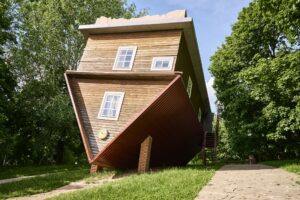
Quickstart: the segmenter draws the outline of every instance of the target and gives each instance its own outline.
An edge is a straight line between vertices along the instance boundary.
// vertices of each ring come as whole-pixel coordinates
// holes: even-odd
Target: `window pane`
[[[116,99],[114,99],[112,103],[110,108],[112,109],[116,109],[118,104],[118,100]]]
[[[122,68],[123,66],[123,62],[117,62],[116,66],[119,68]]]
[[[126,55],[126,51],[128,50],[121,50],[120,53],[120,55]]]
[[[169,64],[169,61],[163,61],[163,63],[162,67],[164,68],[168,68]]]
[[[133,54],[133,50],[129,49],[131,50],[127,50],[127,55],[131,56]]]
[[[126,56],[126,60],[125,58],[126,61],[131,61],[132,56]]]
[[[192,93],[192,88],[193,84],[190,75],[189,77],[187,87],[187,92],[189,96],[190,98]]]
[[[107,95],[106,97],[106,101],[111,101],[113,98],[113,96],[111,95]]]
[[[116,110],[112,110],[112,117],[115,117],[116,115]]]
[[[115,95],[114,97],[114,101],[118,101],[120,98],[120,96],[119,95]]]
[[[102,113],[100,114],[105,117],[108,115],[108,109],[103,109]]]
[[[104,108],[107,109],[109,109],[110,106],[110,102],[105,102]]]
[[[169,56],[165,57],[154,57],[152,61],[151,70],[171,70],[173,63],[174,57],[172,56]]]
[[[116,59],[115,63],[113,67],[113,69],[130,70],[130,69],[132,65],[132,59],[135,53],[135,47],[120,47],[117,55],[118,55]],[[124,63],[125,62],[127,63]]]
[[[130,66],[130,62],[124,62],[124,68],[128,68]]]
[[[108,92],[106,93],[102,103],[102,107],[101,107],[99,112],[98,117],[99,118],[103,117],[105,119],[110,118],[115,119],[119,116],[116,115],[120,112],[121,104],[123,100],[123,93],[119,92]]]
[[[124,61],[125,60],[125,56],[120,56],[118,60],[119,61]]]
[[[161,68],[162,64],[162,61],[157,61],[155,65],[156,68]]]
[[[202,114],[201,107],[199,107],[198,114],[198,119],[200,123],[201,121],[201,116]]]

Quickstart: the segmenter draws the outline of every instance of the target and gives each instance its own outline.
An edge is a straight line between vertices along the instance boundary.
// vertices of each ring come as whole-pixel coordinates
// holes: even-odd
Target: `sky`
[[[216,113],[216,107],[214,103],[216,99],[214,90],[212,86],[214,79],[211,75],[208,70],[210,63],[210,58],[221,44],[225,41],[226,36],[229,36],[231,32],[231,26],[236,22],[239,12],[251,2],[251,0],[129,0],[128,2],[136,3],[137,9],[147,8],[149,15],[165,14],[166,13],[173,10],[186,9],[188,16],[193,18],[201,59],[209,97],[212,111]]]

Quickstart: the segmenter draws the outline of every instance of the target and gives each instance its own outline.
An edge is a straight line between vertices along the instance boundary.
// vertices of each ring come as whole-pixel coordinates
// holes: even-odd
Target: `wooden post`
[[[92,164],[90,169],[90,173],[92,174],[97,173],[97,172],[102,170],[103,168],[102,167],[98,165]]]
[[[151,153],[152,141],[152,137],[150,136],[148,136],[141,144],[139,159],[138,167],[138,171],[139,173],[143,173],[149,170],[149,166]]]

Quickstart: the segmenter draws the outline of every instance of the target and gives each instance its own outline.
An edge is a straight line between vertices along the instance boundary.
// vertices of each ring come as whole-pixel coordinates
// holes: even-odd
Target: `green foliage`
[[[217,159],[222,161],[233,160],[241,160],[241,159],[238,154],[233,150],[233,146],[232,141],[234,141],[234,135],[229,134],[228,130],[227,130],[223,120],[221,118],[219,125],[218,139],[217,154]]]
[[[0,158],[2,162],[4,160],[12,154],[13,149],[11,144],[13,143],[14,139],[14,135],[11,134],[10,124],[10,120],[13,116],[11,114],[13,107],[13,98],[14,90],[16,83],[14,76],[10,69],[10,66],[8,62],[8,56],[5,51],[8,43],[14,41],[13,35],[11,31],[12,16],[10,14],[10,3],[8,0],[4,0],[0,2],[0,145],[2,149],[0,152]]]
[[[193,167],[191,166],[183,168],[175,168],[167,169],[157,172],[153,172],[140,175],[132,175],[116,182],[108,183],[100,187],[75,192],[62,195],[52,199],[145,199],[181,199],[179,200],[187,199],[194,199],[197,195],[201,188],[205,186],[220,166],[219,166],[207,167]]]
[[[222,114],[224,121],[224,126],[228,132],[227,142],[230,146],[229,149],[243,159],[249,154],[255,154],[259,159],[299,157],[300,153],[300,55],[299,47],[300,43],[300,0],[277,1],[267,0],[255,0],[239,14],[238,21],[233,25],[231,35],[227,37],[225,42],[217,51],[211,59],[212,63],[210,69],[215,79],[214,86],[216,90],[218,99],[222,105],[224,110]]]
[[[85,39],[78,30],[79,24],[93,24],[98,16],[105,16],[117,18],[124,17],[128,18],[145,14],[145,9],[138,13],[134,4],[128,4],[122,0],[50,0],[44,1],[12,0],[2,3],[6,7],[1,7],[1,45],[12,35],[3,34],[13,21],[11,32],[17,39],[15,45],[11,44],[6,47],[8,51],[10,68],[3,68],[2,59],[0,63],[1,69],[1,86],[5,86],[5,95],[1,94],[0,105],[7,105],[6,108],[7,112],[2,112],[1,106],[0,125],[0,143],[6,150],[0,153],[0,160],[6,164],[27,164],[34,163],[38,164],[72,162],[77,160],[82,154],[83,148],[72,108],[67,91],[63,73],[69,69],[76,69],[85,44]],[[17,78],[17,85],[14,81],[13,77]],[[16,91],[11,96],[9,91]],[[2,84],[2,79],[8,84]],[[11,106],[7,103],[12,102]],[[6,113],[10,114],[11,118]]]

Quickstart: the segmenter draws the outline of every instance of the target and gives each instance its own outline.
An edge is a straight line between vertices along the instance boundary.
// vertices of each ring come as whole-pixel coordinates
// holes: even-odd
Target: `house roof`
[[[201,93],[201,97],[204,104],[203,113],[207,114],[211,112],[205,81],[197,40],[194,27],[193,20],[191,17],[187,17],[185,9],[176,11],[170,12],[164,15],[146,16],[138,18],[125,19],[123,18],[118,19],[114,19],[103,17],[98,18],[95,24],[84,25],[80,25],[79,29],[86,38],[90,35],[98,34],[111,33],[123,33],[138,32],[149,31],[170,30],[174,30],[179,29],[183,30],[189,53],[192,61],[195,74],[199,88]]]
[[[115,167],[122,169],[135,168],[138,162],[140,147],[141,143],[149,136],[151,136],[153,140],[151,151],[150,167],[165,166],[178,166],[185,165],[200,151],[202,142],[203,130],[200,123],[198,122],[197,115],[193,109],[190,101],[185,89],[180,75],[176,75],[165,90],[127,126],[103,149],[95,156],[91,163],[103,166]]]

